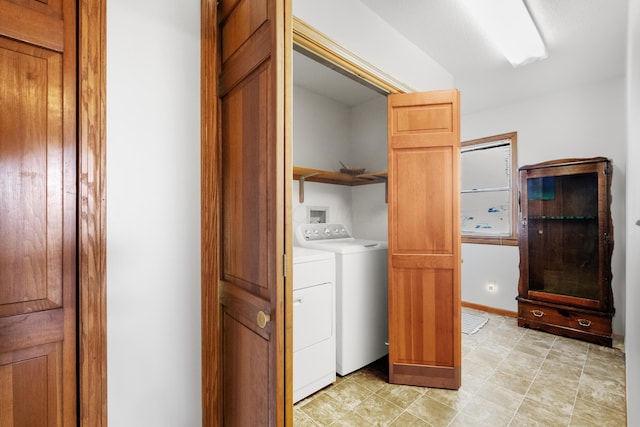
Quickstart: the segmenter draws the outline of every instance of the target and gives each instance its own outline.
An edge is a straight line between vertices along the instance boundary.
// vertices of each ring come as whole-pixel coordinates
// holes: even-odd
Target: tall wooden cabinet
[[[601,157],[585,159],[565,159],[520,167],[520,278],[518,290],[518,325],[608,346],[612,346],[612,330],[611,323],[614,310],[611,282],[611,256],[613,248],[613,231],[610,212],[611,197],[610,192],[612,165],[608,159]]]

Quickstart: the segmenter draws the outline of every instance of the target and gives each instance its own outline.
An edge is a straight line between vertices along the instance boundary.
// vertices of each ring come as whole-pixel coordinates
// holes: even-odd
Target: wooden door
[[[457,389],[461,382],[460,241],[459,187],[459,94],[457,90],[422,93],[388,95],[389,239],[389,378],[391,383]]]
[[[0,426],[49,426],[76,425],[76,150],[76,31],[75,0],[0,0]]]
[[[284,305],[286,188],[292,170],[285,171],[285,103],[285,47],[290,41],[290,25],[284,21],[290,11],[284,0],[222,0],[218,10],[218,32],[220,51],[219,99],[220,121],[220,257],[219,278],[222,391],[222,423],[226,426],[284,425],[285,415],[285,372],[284,351],[285,309]]]

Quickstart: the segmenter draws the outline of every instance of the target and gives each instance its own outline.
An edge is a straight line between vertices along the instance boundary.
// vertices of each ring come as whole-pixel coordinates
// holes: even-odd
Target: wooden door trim
[[[202,362],[202,426],[222,425],[221,370],[221,347],[220,314],[218,296],[219,261],[218,257],[219,239],[219,180],[220,162],[218,144],[219,115],[217,86],[219,69],[217,55],[218,34],[216,30],[218,26],[217,17],[217,0],[201,0],[201,7],[201,306]]]
[[[106,285],[106,195],[105,191],[106,127],[106,0],[85,0],[78,3],[78,110],[77,136],[78,140],[78,235],[78,383],[78,424],[82,426],[107,426]]]

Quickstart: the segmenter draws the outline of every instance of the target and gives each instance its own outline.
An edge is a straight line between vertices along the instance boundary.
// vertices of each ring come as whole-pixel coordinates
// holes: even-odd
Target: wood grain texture
[[[7,284],[20,284],[20,286],[5,286],[0,297],[0,317],[62,306],[63,268],[63,154],[63,104],[62,91],[63,59],[61,54],[0,37],[0,78],[5,88],[2,101],[3,112],[0,118],[0,147],[2,159],[2,183],[0,190],[2,205],[0,219],[0,250],[1,256],[0,282]]]
[[[293,17],[291,0],[286,0],[282,6],[281,16],[283,28],[283,48],[284,66],[281,83],[284,93],[282,114],[284,123],[283,136],[284,140],[283,149],[283,195],[285,204],[283,213],[284,239],[284,250],[287,261],[283,272],[285,276],[282,300],[284,307],[284,320],[283,339],[279,342],[276,364],[284,370],[276,375],[284,375],[284,381],[278,384],[284,389],[278,389],[277,394],[283,397],[283,410],[278,419],[286,426],[293,426],[293,284],[293,224],[292,201],[292,183],[289,178],[293,173],[293,80],[292,65],[293,39],[292,35]]]
[[[201,4],[201,187],[201,314],[202,340],[202,418],[203,426],[222,425],[222,396],[220,318],[218,295],[219,269],[219,211],[220,207],[219,194],[219,177],[220,163],[218,145],[218,135],[219,129],[217,81],[215,77],[218,73],[217,30],[217,2],[213,0],[203,0]]]
[[[105,193],[106,175],[106,0],[84,0],[78,3],[78,64],[79,68],[78,95],[78,165],[79,169],[78,186],[79,207],[78,224],[79,338],[79,424],[83,426],[107,426],[107,365],[106,342],[106,198]]]
[[[285,175],[287,122],[285,71],[286,67],[285,40],[290,37],[285,10],[290,10],[289,3],[282,0],[221,1],[218,16],[217,45],[221,50],[217,59],[220,69],[217,92],[219,152],[207,154],[215,169],[206,175],[217,181],[201,196],[214,206],[217,215],[215,256],[219,264],[207,266],[216,276],[215,293],[207,289],[208,316],[216,310],[217,318],[206,328],[218,336],[204,337],[220,344],[213,359],[219,361],[217,367],[209,366],[207,372],[221,369],[222,384],[213,389],[222,398],[223,404],[211,404],[205,419],[221,420],[217,414],[210,412],[220,408],[222,425],[283,425],[292,410],[286,408],[285,323],[285,267],[283,262],[286,244],[285,219],[287,210],[285,196],[291,169]],[[256,314],[261,311],[271,317],[264,330],[256,326]],[[217,309],[210,308],[212,304],[220,304]]]
[[[460,315],[460,276],[459,163],[459,94],[456,90],[410,94],[396,94],[388,96],[389,229],[389,381],[395,383],[456,389],[460,387],[461,348]]]
[[[77,99],[76,2],[72,0],[53,0],[49,2],[21,0],[9,2],[0,0],[0,79],[2,111],[0,145],[2,169],[2,211],[0,223],[2,262],[0,277],[2,281],[0,330],[2,377],[11,379],[0,385],[3,402],[11,401],[12,413],[7,425],[77,425],[77,367],[76,363],[77,223]]]

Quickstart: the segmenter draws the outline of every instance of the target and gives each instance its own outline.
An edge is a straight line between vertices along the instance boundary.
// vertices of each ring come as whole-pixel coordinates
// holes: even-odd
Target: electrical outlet
[[[496,291],[496,284],[492,282],[489,282],[487,285],[487,291],[492,293]]]

